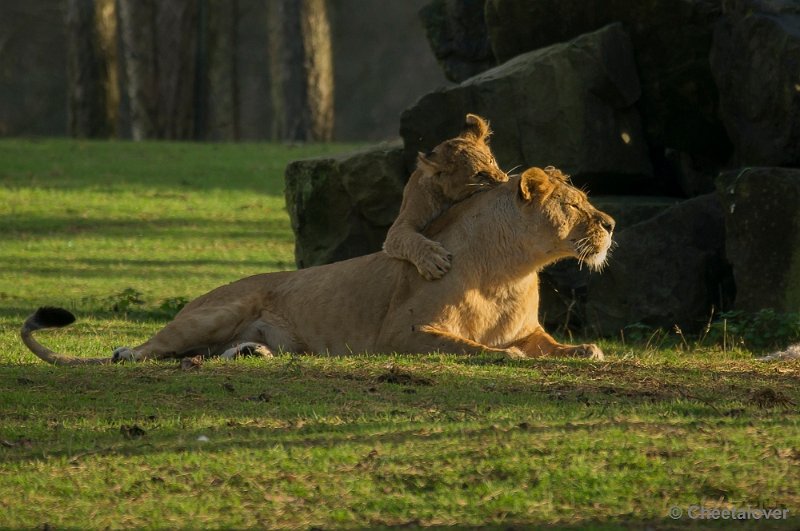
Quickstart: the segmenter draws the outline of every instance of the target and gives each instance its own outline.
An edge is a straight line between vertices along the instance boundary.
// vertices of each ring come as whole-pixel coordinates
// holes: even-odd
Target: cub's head
[[[467,113],[464,126],[459,136],[441,143],[428,153],[418,155],[417,170],[423,172],[424,176],[443,197],[453,203],[461,201],[474,193],[508,180],[508,176],[499,167],[489,147],[488,142],[491,131],[487,122],[477,115]]]
[[[537,246],[546,250],[550,262],[565,257],[573,257],[595,270],[600,270],[605,265],[612,240],[612,234],[615,224],[614,219],[592,206],[584,192],[572,186],[562,172],[552,167],[542,169],[533,167],[525,171],[520,178],[518,194],[521,203],[520,208],[528,229],[537,240]]]

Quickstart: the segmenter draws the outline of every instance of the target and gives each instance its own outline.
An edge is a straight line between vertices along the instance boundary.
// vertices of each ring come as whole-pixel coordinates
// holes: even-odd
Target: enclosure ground
[[[41,303],[73,309],[80,320],[69,328],[40,335],[46,345],[75,354],[98,355],[147,339],[186,299],[250,273],[293,268],[292,235],[283,205],[282,170],[288,160],[349,149],[351,145],[311,146],[96,143],[67,141],[1,141],[0,150],[0,528],[52,526],[56,528],[343,527],[462,525],[618,528],[727,528],[730,521],[689,520],[688,508],[788,508],[790,520],[753,520],[737,527],[757,529],[797,528],[800,515],[800,362],[769,364],[753,361],[752,352],[681,340],[657,349],[652,342],[604,342],[609,361],[563,360],[506,361],[493,356],[467,358],[450,355],[321,357],[282,354],[273,358],[207,362],[188,372],[172,362],[65,369],[44,365],[24,349],[16,334],[21,321]],[[685,511],[681,520],[667,516],[673,506]]]

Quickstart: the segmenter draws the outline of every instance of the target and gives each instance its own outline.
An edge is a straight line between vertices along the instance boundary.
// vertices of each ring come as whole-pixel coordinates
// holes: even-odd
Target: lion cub
[[[488,145],[488,138],[491,133],[487,122],[477,115],[467,114],[463,130],[458,137],[444,141],[427,154],[418,154],[416,169],[405,186],[400,211],[395,221],[389,229],[383,248],[389,256],[411,262],[426,280],[439,279],[450,270],[452,255],[439,243],[427,238],[420,233],[436,218],[452,205],[465,199],[475,193],[508,180],[508,176],[499,168]]]

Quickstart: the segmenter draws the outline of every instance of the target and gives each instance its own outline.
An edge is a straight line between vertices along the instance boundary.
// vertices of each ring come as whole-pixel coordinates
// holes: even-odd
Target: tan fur
[[[594,268],[602,266],[611,243],[612,218],[592,207],[584,194],[561,179],[535,167],[524,174],[456,204],[435,220],[427,232],[456,254],[450,273],[437,282],[426,282],[409,263],[377,253],[337,263],[295,271],[256,275],[218,288],[192,301],[167,325],[147,342],[132,349],[118,349],[114,361],[150,359],[231,352],[244,343],[263,345],[271,352],[284,351],[340,354],[370,352],[424,353],[434,351],[470,354],[493,351],[510,357],[563,355],[603,358],[597,345],[562,346],[544,331],[538,320],[538,271],[547,264],[566,257],[578,257]],[[50,363],[74,364],[74,360],[52,352],[32,339],[31,332],[51,325],[40,326],[31,317],[23,327],[23,338],[32,351]],[[84,362],[109,362],[111,358],[92,358]]]
[[[405,186],[400,212],[387,234],[383,249],[390,257],[410,261],[426,280],[440,279],[451,268],[451,254],[444,246],[421,235],[431,222],[452,205],[508,179],[507,175],[499,168],[488,145],[488,139],[491,134],[488,123],[477,115],[467,114],[464,127],[459,136],[441,143],[428,155],[419,154],[416,169]]]

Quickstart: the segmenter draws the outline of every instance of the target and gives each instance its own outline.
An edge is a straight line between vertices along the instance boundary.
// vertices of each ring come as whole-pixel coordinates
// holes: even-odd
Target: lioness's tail
[[[26,319],[20,331],[22,341],[31,351],[44,361],[56,365],[69,365],[104,364],[111,363],[111,358],[79,358],[56,353],[36,341],[33,337],[33,332],[38,330],[64,327],[74,322],[75,318],[72,313],[64,309],[52,307],[40,307],[37,311]]]

